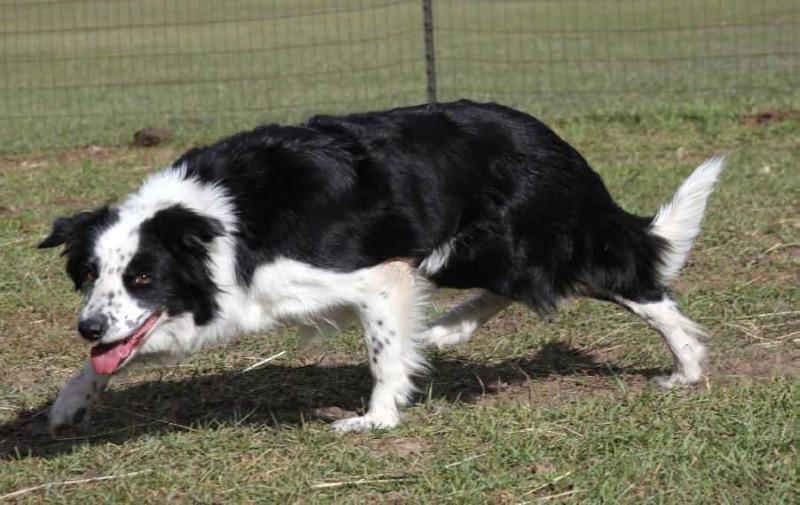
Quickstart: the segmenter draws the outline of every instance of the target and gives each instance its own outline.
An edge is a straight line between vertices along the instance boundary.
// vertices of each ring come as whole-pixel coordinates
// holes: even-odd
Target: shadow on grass
[[[207,426],[245,424],[270,426],[295,425],[314,420],[326,420],[360,411],[369,399],[372,380],[366,364],[336,364],[296,367],[275,365],[245,373],[239,371],[193,377],[187,379],[146,382],[107,392],[96,409],[88,432],[72,438],[52,439],[46,431],[46,413],[50,402],[20,413],[16,419],[0,425],[0,460],[34,457],[49,457],[72,451],[76,445],[89,444],[120,443],[143,436],[176,431],[191,431]],[[490,364],[455,360],[440,356],[432,358],[432,373],[420,382],[422,389],[434,399],[470,403],[499,396],[515,389],[519,391],[540,383],[552,376],[582,375],[590,378],[625,374],[648,378],[664,370],[648,369],[623,369],[597,361],[587,353],[573,349],[562,343],[551,343],[542,347],[531,358],[518,358]]]

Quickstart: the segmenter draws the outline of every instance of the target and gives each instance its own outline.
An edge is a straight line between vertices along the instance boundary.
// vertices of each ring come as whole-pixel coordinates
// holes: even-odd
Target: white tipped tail
[[[667,240],[669,246],[662,256],[658,271],[662,282],[666,283],[675,277],[684,265],[694,241],[700,232],[702,219],[708,198],[726,163],[726,155],[718,155],[707,160],[702,164],[684,181],[670,201],[662,205],[651,224],[651,232]]]

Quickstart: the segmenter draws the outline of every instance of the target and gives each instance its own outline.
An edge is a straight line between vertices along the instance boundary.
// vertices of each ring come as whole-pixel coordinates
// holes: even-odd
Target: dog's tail
[[[666,284],[676,276],[684,265],[694,241],[700,232],[700,226],[708,198],[726,163],[726,155],[717,155],[705,161],[684,181],[672,198],[660,208],[650,225],[650,232],[666,240],[668,246],[662,253],[657,270],[661,281]]]

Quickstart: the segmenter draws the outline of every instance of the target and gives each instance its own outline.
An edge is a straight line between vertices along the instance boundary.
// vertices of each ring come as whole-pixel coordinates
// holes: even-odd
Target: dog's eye
[[[151,284],[152,278],[148,274],[144,273],[139,273],[134,276],[132,280],[132,284],[137,287],[142,287]]]
[[[96,273],[94,270],[90,269],[83,272],[81,279],[83,284],[89,284],[94,283],[97,277]]]

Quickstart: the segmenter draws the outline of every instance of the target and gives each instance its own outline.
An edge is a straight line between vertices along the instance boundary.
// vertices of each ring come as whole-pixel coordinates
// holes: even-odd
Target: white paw
[[[425,345],[433,346],[441,350],[447,349],[467,340],[471,335],[469,332],[461,328],[456,328],[445,326],[433,326],[423,333],[419,341]]]
[[[333,422],[331,427],[334,431],[342,433],[351,432],[367,432],[376,429],[386,429],[396,427],[400,422],[399,416],[395,415],[379,415],[368,413],[363,416],[343,419]]]
[[[671,389],[692,386],[698,382],[700,378],[700,374],[692,374],[691,377],[679,372],[676,372],[667,376],[657,376],[652,380],[660,387],[667,390]]]

